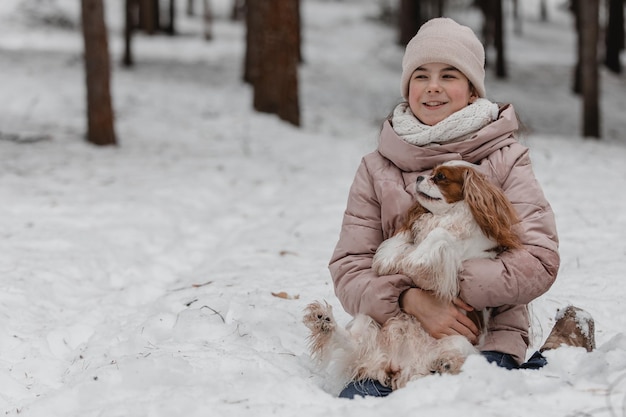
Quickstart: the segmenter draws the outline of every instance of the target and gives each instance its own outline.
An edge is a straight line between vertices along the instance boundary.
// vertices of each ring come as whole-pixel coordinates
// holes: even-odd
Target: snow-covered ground
[[[626,320],[620,306],[626,297],[624,286],[626,213],[623,192],[626,187],[626,85],[623,78],[603,72],[603,141],[580,139],[580,101],[569,93],[574,43],[570,17],[553,5],[550,25],[537,22],[535,2],[525,2],[524,36],[508,38],[509,80],[501,81],[488,74],[487,88],[490,99],[513,102],[528,130],[524,140],[531,149],[535,170],[556,213],[560,233],[562,262],[559,278],[549,293],[532,303],[535,348],[547,336],[557,309],[570,303],[583,307],[595,318],[598,349],[591,353],[567,347],[549,353],[550,364],[541,371],[506,371],[473,357],[460,375],[426,377],[384,399],[335,399],[336,387],[315,371],[306,349],[307,330],[301,322],[302,308],[312,300],[327,299],[341,322],[349,321],[334,295],[326,265],[337,238],[348,189],[361,156],[375,147],[379,124],[399,99],[401,49],[394,45],[395,33],[373,19],[379,12],[378,0],[303,0],[305,62],[300,70],[302,129],[251,110],[251,90],[240,82],[244,47],[244,26],[227,20],[229,0],[215,1],[217,16],[214,42],[202,41],[200,18],[190,19],[179,13],[182,36],[137,37],[134,47],[137,65],[131,70],[120,68],[122,2],[106,2],[113,62],[113,90],[119,148],[96,148],[84,143],[84,89],[80,38],[77,1],[1,0],[0,5],[0,367],[0,412],[5,415],[48,416],[371,416],[407,414],[437,416],[626,416]],[[63,17],[68,29],[42,24],[45,16]],[[452,12],[460,20],[475,25],[476,13]]]

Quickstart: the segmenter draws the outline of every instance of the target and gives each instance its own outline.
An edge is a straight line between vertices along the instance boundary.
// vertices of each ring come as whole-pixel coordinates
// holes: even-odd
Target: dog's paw
[[[398,274],[400,271],[397,260],[393,259],[385,258],[382,256],[378,256],[378,252],[373,260],[372,269],[380,276],[387,275],[391,275]]]
[[[460,373],[462,367],[465,361],[465,356],[461,355],[448,355],[437,358],[433,361],[430,366],[430,370],[431,374],[456,374]]]
[[[335,328],[336,324],[332,312],[332,307],[326,302],[323,304],[317,301],[308,305],[305,309],[305,314],[303,318],[303,323],[314,333],[318,332],[325,333],[331,332]]]
[[[412,242],[410,232],[404,231],[382,242],[378,248],[373,258],[372,268],[379,276],[386,275],[390,275],[400,273],[399,264],[405,253],[411,246]]]

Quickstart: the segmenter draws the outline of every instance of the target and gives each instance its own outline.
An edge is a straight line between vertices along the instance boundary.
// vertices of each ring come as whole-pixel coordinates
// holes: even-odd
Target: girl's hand
[[[403,311],[416,317],[426,331],[434,338],[439,339],[446,336],[455,335],[460,335],[464,336],[473,344],[477,343],[478,339],[479,331],[475,324],[464,314],[474,309],[458,297],[452,302],[445,302],[435,296],[432,292],[423,290],[418,288],[411,288],[403,292],[400,298],[400,306]]]

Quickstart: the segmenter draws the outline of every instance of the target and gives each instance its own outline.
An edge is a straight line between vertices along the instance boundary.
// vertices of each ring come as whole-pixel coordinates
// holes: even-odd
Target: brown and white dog
[[[437,166],[428,177],[420,176],[416,182],[416,203],[409,211],[404,226],[393,236],[380,245],[373,259],[372,268],[380,275],[403,274],[411,278],[417,287],[431,291],[443,300],[451,301],[458,296],[459,286],[457,276],[463,261],[474,258],[493,258],[503,250],[519,248],[521,244],[512,227],[518,220],[514,208],[499,188],[492,184],[468,162],[453,161]],[[478,348],[474,346],[463,336],[449,336],[436,340],[425,331],[415,317],[402,313],[388,320],[382,327],[369,316],[358,314],[345,329],[336,324],[329,303],[313,302],[306,307],[303,322],[311,331],[309,338],[311,354],[321,367],[344,381],[372,378],[393,389],[402,387],[411,380],[433,373],[458,373],[467,356],[478,352]],[[489,312],[483,312],[483,320],[487,321]]]

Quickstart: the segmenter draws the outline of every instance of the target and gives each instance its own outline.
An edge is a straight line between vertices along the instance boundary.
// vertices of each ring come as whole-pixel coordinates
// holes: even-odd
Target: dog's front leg
[[[458,284],[457,275],[461,264],[461,260],[455,238],[450,232],[443,228],[436,228],[428,234],[424,240],[416,247],[407,253],[400,265],[400,272],[412,278],[416,285],[421,288],[433,291],[443,299],[451,300],[458,295]]]
[[[400,262],[407,251],[411,249],[413,242],[412,235],[410,231],[405,230],[382,242],[377,250],[373,260],[372,267],[378,275],[388,275],[400,273]]]

